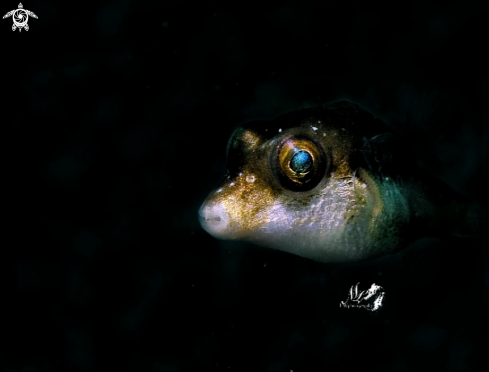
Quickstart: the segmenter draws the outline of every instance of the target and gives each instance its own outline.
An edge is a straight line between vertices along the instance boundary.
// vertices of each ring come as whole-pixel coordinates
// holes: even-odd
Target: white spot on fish
[[[322,123],[320,122],[322,121],[318,121],[318,124]]]
[[[323,133],[323,137],[327,136],[326,135],[326,133]]]
[[[239,176],[242,176],[242,173],[240,171]]]
[[[221,188],[217,190],[216,193],[218,193],[222,192],[222,188]]]
[[[253,175],[249,175],[246,177],[246,181],[249,183],[253,183],[255,181],[255,177]]]
[[[317,131],[318,128],[313,126],[310,127],[315,131]]]
[[[279,132],[283,131],[282,130],[281,127],[278,131]]]
[[[231,185],[229,186],[233,186],[235,183],[233,182],[229,184]]]

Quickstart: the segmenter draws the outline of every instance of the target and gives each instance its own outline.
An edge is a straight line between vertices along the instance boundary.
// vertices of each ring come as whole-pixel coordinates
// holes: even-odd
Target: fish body
[[[417,165],[415,148],[391,132],[383,122],[359,106],[349,101],[337,101],[321,107],[301,110],[285,114],[271,121],[255,121],[238,126],[229,140],[227,150],[227,163],[228,175],[206,199],[199,210],[200,223],[207,232],[218,239],[241,240],[288,252],[322,262],[342,262],[366,260],[394,252],[416,238],[441,232],[459,233],[464,227],[469,202],[441,181],[431,176]]]

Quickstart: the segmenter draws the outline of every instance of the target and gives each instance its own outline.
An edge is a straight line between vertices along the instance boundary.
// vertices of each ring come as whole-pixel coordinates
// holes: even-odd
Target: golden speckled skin
[[[244,240],[324,262],[356,261],[380,256],[398,249],[404,241],[443,226],[452,228],[463,211],[464,203],[447,187],[427,177],[409,161],[409,147],[402,146],[388,134],[376,136],[386,131],[386,126],[363,109],[347,101],[339,101],[320,108],[303,110],[287,114],[269,122],[254,122],[242,125],[235,130],[228,143],[228,176],[206,199],[199,211],[200,221],[204,229],[216,238]],[[297,151],[307,151],[313,164],[304,173],[296,172],[290,160]]]

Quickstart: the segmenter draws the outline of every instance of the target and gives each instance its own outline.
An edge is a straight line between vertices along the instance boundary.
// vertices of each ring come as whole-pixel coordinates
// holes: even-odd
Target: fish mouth
[[[199,208],[199,219],[202,221],[213,221],[217,222],[221,221],[221,217],[217,216],[213,217],[206,217],[206,216],[202,214],[201,210]]]
[[[200,223],[203,229],[213,236],[221,239],[226,238],[230,238],[229,219],[228,213],[223,206],[219,203],[204,203],[199,209],[198,214]]]

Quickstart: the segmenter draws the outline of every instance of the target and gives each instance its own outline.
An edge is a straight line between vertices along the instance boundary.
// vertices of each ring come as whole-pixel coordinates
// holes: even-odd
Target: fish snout
[[[199,221],[203,229],[213,236],[217,238],[223,239],[230,238],[229,233],[229,216],[223,205],[221,203],[205,202],[199,209],[198,213],[199,217]]]

